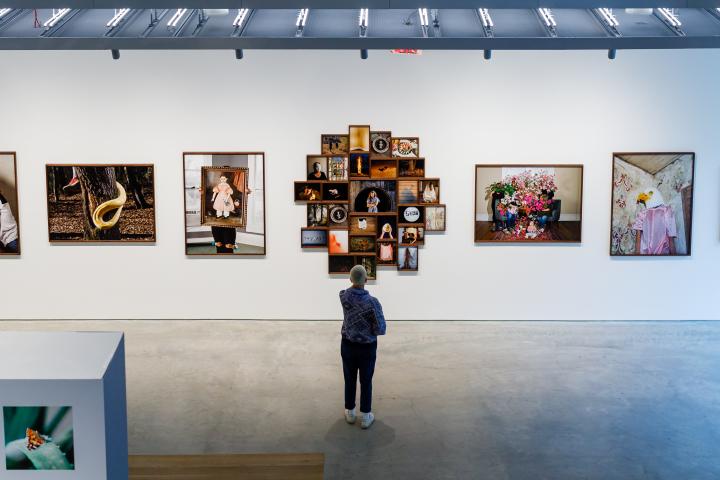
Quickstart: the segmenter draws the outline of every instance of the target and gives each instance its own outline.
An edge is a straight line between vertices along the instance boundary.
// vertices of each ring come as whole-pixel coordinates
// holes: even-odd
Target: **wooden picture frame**
[[[415,272],[419,270],[419,253],[420,249],[419,246],[403,246],[398,247],[398,256],[397,267],[398,271],[404,271]]]
[[[609,256],[614,257],[690,257],[692,253],[692,233],[693,227],[696,157],[696,152],[612,152],[612,173],[609,244]],[[617,160],[621,160],[640,170],[644,170],[622,158],[630,156],[636,157],[643,156],[658,158],[664,156],[676,158],[657,171],[651,174],[653,178],[666,168],[674,164],[684,156],[689,156],[690,166],[689,185],[684,186],[676,184],[673,188],[678,196],[682,208],[684,241],[686,248],[685,253],[667,253],[649,254],[637,253],[637,236],[635,242],[635,250],[631,253],[617,253],[622,247],[622,238],[618,238],[618,232],[614,229],[616,211],[620,206],[623,201],[627,204],[632,203],[633,199],[626,196],[624,200],[616,196],[616,188],[626,189],[628,179],[616,178],[618,169]],[[636,188],[627,186],[627,193],[635,192]],[[678,241],[672,240],[675,249]],[[668,201],[668,197],[663,200]]]
[[[328,230],[324,229],[305,228],[301,228],[301,248],[306,249],[326,249],[328,245]],[[308,235],[310,235],[318,239],[314,241],[310,241]],[[321,239],[324,238],[324,241]]]
[[[16,152],[6,151],[0,151],[0,157],[4,156],[11,157],[12,169],[13,170],[12,179],[13,184],[12,187],[13,194],[11,195],[0,185],[0,190],[7,200],[8,206],[12,212],[14,206],[13,218],[17,227],[17,252],[7,251],[3,248],[0,248],[0,256],[15,257],[22,255],[22,247],[20,221],[20,206],[19,204],[17,164],[17,156]]]
[[[321,155],[342,156],[347,156],[349,153],[349,138],[348,134],[322,134],[321,136],[320,149]]]
[[[397,158],[411,158],[420,159],[420,141],[419,137],[392,137],[391,142],[391,156]]]
[[[370,154],[371,150],[370,141],[370,135],[371,129],[370,125],[350,125],[348,129],[349,145],[349,153],[366,153]]]
[[[447,229],[447,209],[445,204],[434,204],[430,205],[425,205],[425,233],[430,232],[445,232]],[[435,210],[443,212],[441,226],[439,226],[433,221],[434,217],[431,215]]]
[[[388,131],[370,131],[370,150],[371,158],[391,157],[392,141],[392,132]]]
[[[249,169],[240,167],[229,167],[205,166],[201,168],[201,186],[203,193],[201,197],[201,225],[205,225],[213,227],[241,228],[245,228],[247,224],[247,203],[248,181]],[[217,177],[218,174],[221,183],[224,177],[226,183],[233,193],[230,197],[233,202],[222,202],[219,197],[223,192],[214,192],[215,189],[220,187],[220,182],[211,188],[210,182],[208,177],[212,176]],[[226,205],[231,203],[232,213],[237,209],[241,210],[237,219],[233,218],[228,221],[230,212],[226,210],[220,211],[216,207],[222,203]],[[240,177],[241,187],[238,187],[235,183],[231,183],[225,174],[232,174]],[[213,193],[212,197],[218,196],[211,207],[208,203],[208,197],[212,191]],[[215,218],[207,213],[210,208],[215,209],[218,213]],[[237,188],[242,188],[242,195],[237,195]]]
[[[294,201],[299,203],[302,202],[319,202],[323,200],[322,194],[323,184],[325,182],[305,181],[296,181],[294,184]]]
[[[440,203],[441,187],[440,178],[422,178],[418,180],[417,192],[418,191],[418,203],[427,205],[438,204]],[[433,188],[430,189],[426,188],[429,186]]]
[[[120,164],[78,163],[74,164],[45,164],[48,231],[48,242],[53,243],[66,243],[71,244],[75,243],[114,244],[155,243],[157,239],[156,212],[155,165],[151,164],[128,163]],[[93,217],[97,214],[97,218],[85,218],[87,225],[82,232],[76,232],[66,233],[53,231],[53,217],[51,213],[55,208],[53,203],[58,201],[58,190],[55,176],[57,171],[53,169],[62,169],[65,168],[77,169],[106,168],[113,168],[113,174],[117,175],[117,169],[138,168],[147,168],[151,174],[150,187],[152,191],[152,207],[153,211],[150,238],[121,239],[122,234],[118,234],[114,227],[101,229],[97,227],[91,230],[89,222],[105,224],[122,219],[122,211],[116,220],[114,215],[107,220],[106,215],[113,212],[118,212],[118,208],[113,208],[112,202],[118,200],[119,196],[104,202],[97,201],[98,207],[94,213]],[[124,188],[127,199],[122,206],[124,211],[133,193],[127,191],[129,186]],[[84,238],[58,238],[63,235],[75,236],[82,235]],[[116,187],[116,194],[123,195]],[[107,210],[104,215],[98,210]],[[51,190],[51,178],[54,188]],[[89,190],[102,191],[94,188]]]

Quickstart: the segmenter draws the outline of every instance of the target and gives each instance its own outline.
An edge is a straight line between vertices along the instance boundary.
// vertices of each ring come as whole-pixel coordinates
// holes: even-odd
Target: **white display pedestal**
[[[128,480],[127,408],[126,403],[124,335],[117,332],[0,332],[0,434],[0,477],[4,480],[64,479],[91,480]],[[16,447],[6,448],[6,439],[2,407],[71,407],[71,415],[66,415],[64,421],[67,425],[71,416],[74,451],[74,470],[7,470],[6,465],[6,450],[17,452]],[[16,431],[25,425],[14,424]],[[58,448],[49,443],[46,448]],[[52,438],[58,442],[62,439]]]

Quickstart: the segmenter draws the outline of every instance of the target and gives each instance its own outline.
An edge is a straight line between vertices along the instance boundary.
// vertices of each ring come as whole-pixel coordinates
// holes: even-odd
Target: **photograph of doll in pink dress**
[[[630,153],[614,155],[612,222],[610,254],[614,256],[624,255],[641,256],[666,256],[689,255],[691,246],[692,210],[692,198],[694,171],[694,154],[690,153],[652,153],[635,154]]]
[[[227,182],[227,177],[221,176],[217,185],[213,189],[213,209],[215,210],[217,218],[221,217],[228,218],[231,212],[235,210],[232,196],[233,192],[232,187]]]
[[[247,184],[247,169],[240,168],[203,167],[202,172],[202,194],[203,205],[202,224],[220,227],[244,227],[247,216],[246,202],[249,191]]]

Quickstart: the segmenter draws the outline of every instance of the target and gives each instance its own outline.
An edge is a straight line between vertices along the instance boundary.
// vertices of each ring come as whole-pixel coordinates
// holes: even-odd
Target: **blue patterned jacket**
[[[351,288],[343,290],[339,294],[344,313],[344,318],[341,333],[343,338],[355,343],[371,343],[376,341],[378,335],[384,335],[386,332],[386,323],[380,303],[375,297],[371,296],[367,290],[355,288]]]

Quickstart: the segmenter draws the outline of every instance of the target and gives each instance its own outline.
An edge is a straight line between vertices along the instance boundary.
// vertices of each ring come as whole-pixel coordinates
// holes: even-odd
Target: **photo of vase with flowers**
[[[530,166],[476,165],[476,199],[475,242],[581,242],[582,193],[582,165],[536,165]]]

